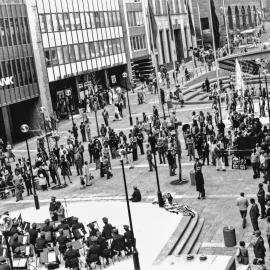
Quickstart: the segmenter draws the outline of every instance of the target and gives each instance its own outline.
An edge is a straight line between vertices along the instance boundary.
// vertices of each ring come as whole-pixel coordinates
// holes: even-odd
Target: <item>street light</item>
[[[37,210],[40,209],[38,195],[36,193],[36,189],[33,174],[33,172],[31,160],[29,149],[28,141],[27,137],[29,132],[29,126],[26,124],[22,124],[20,128],[21,132],[25,134],[26,147],[27,147],[28,158],[30,165],[31,176],[33,188],[33,193],[35,205],[35,207]]]
[[[123,75],[122,76],[125,80],[125,86],[127,94],[128,105],[129,109],[129,113],[130,125],[133,126],[133,122],[131,112],[129,97],[129,91],[127,85],[127,78],[128,74],[125,72],[121,74]]]
[[[68,97],[69,109],[72,120],[72,124],[74,127],[74,123],[73,114],[71,109],[70,98],[71,94],[72,94],[70,89],[66,89],[68,90],[65,90],[66,96]]]
[[[47,130],[45,118],[45,114],[46,108],[44,107],[40,107],[40,110],[43,117],[44,128],[46,140],[47,142],[48,153],[50,157],[50,154],[51,150],[50,152],[49,140],[47,132]]]
[[[153,135],[149,136],[149,141],[154,158],[155,172],[156,173],[157,189],[158,189],[157,194],[158,199],[159,207],[163,207],[164,205],[164,201],[162,197],[162,194],[160,188],[159,177],[157,165],[156,158],[156,140],[152,132],[152,125],[150,122],[150,134],[152,134]]]
[[[136,248],[136,244],[135,240],[133,227],[131,213],[130,209],[128,193],[126,179],[124,164],[123,160],[123,156],[121,154],[121,158],[120,160],[122,169],[124,184],[126,201],[127,205],[129,221],[131,232],[133,243],[133,251],[132,253],[133,257],[134,269],[136,270],[140,270],[140,265],[139,261],[138,252]]]
[[[97,114],[97,108],[98,110],[97,106],[98,108],[97,103],[95,100],[94,105],[94,109],[95,115],[96,125],[97,129],[98,137],[100,137],[100,133],[98,121]]]
[[[3,214],[5,215],[0,216],[0,231],[1,231],[3,236],[4,236],[7,249],[6,254],[9,260],[10,266],[11,269],[13,270],[13,262],[11,254],[11,250],[8,237],[9,236],[9,232],[11,228],[13,223],[11,218],[7,215]]]

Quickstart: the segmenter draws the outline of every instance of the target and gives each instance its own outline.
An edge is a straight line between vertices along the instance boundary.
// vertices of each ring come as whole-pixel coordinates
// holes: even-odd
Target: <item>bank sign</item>
[[[11,77],[1,78],[0,81],[0,87],[2,87],[12,85],[14,84],[13,80],[13,76],[9,76]]]

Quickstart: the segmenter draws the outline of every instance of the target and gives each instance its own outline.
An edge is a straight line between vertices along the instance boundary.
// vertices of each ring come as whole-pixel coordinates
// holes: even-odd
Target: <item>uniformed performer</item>
[[[52,221],[57,221],[58,217],[57,214],[58,206],[56,201],[56,197],[52,196],[51,198],[50,207],[49,205],[49,210]]]
[[[0,270],[11,270],[11,268],[8,264],[5,258],[4,257],[0,257]]]
[[[205,199],[204,179],[202,172],[202,164],[197,157],[196,159],[195,157],[195,162],[194,167],[195,175],[196,189],[199,193],[198,199]]]
[[[71,243],[67,243],[68,250],[66,251],[64,255],[65,265],[66,268],[70,268],[76,270],[80,269],[79,268],[79,260],[80,254],[78,250],[73,249],[72,245]]]

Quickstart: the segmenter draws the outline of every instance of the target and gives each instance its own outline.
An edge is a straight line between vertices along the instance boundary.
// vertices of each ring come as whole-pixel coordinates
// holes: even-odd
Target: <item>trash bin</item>
[[[234,228],[230,226],[227,226],[223,228],[223,231],[224,243],[226,247],[232,247],[236,246],[236,239],[235,228]]]
[[[195,171],[193,169],[192,171],[191,169],[190,174],[191,185],[194,186],[196,185],[195,175]]]

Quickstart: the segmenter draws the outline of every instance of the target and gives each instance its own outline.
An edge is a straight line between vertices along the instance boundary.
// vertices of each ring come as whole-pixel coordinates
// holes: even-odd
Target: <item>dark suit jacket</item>
[[[253,248],[254,248],[254,253],[257,259],[258,258],[264,258],[265,256],[265,252],[266,250],[264,245],[264,241],[262,237],[261,236],[257,239],[256,243]]]
[[[258,219],[258,218],[260,215],[258,206],[255,202],[255,204],[251,206],[250,211],[250,216],[251,220],[255,220]]]

